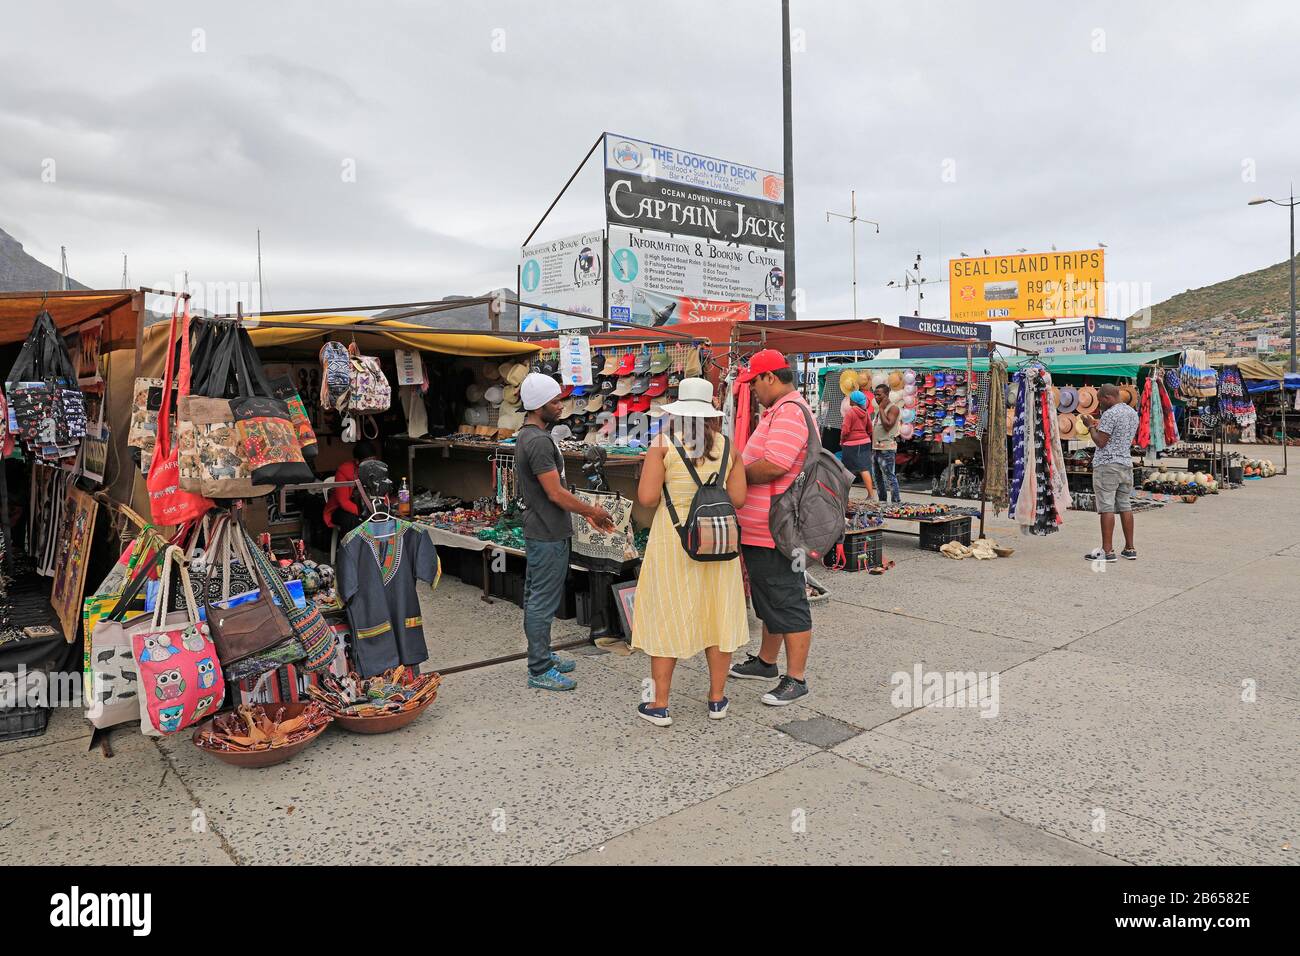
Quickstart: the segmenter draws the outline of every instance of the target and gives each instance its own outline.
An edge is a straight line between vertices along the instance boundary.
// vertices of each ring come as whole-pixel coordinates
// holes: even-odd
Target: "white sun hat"
[[[683,378],[678,389],[678,400],[661,407],[661,412],[683,417],[700,418],[713,418],[722,417],[723,412],[713,406],[713,387],[708,380],[701,378]]]

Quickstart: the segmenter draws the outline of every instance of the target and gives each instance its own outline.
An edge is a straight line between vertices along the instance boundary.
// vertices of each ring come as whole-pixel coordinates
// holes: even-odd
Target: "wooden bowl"
[[[394,714],[386,714],[378,716],[347,716],[333,713],[333,722],[338,726],[353,733],[372,734],[381,734],[397,730],[413,722],[433,703],[437,696],[436,692],[418,706],[410,710]]]
[[[243,752],[210,749],[199,744],[200,734],[212,729],[213,718],[208,718],[193,729],[192,740],[198,749],[224,762],[238,767],[259,768],[271,766],[285,762],[307,747],[330,725],[328,721],[310,735],[289,745],[263,750]],[[261,705],[275,709],[284,708],[286,717],[298,716],[306,707],[308,703],[288,703],[284,704]]]
[[[1198,496],[1189,494],[1182,496],[1182,499],[1185,503],[1194,504],[1198,501]]]
[[[1015,553],[1015,549],[1007,547],[994,547],[994,553],[1000,558],[1005,558],[1009,557]]]

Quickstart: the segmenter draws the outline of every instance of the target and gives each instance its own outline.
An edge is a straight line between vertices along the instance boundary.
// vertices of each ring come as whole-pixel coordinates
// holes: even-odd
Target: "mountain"
[[[0,228],[0,291],[7,292],[42,291],[53,291],[61,288],[61,272],[47,266],[25,252],[21,243]],[[84,290],[88,287],[69,279],[69,289]]]
[[[435,328],[491,332],[491,319],[487,304],[477,304],[424,315],[410,316],[400,320]],[[518,330],[518,312],[514,290],[503,288],[484,292],[483,297],[501,293],[505,301],[498,325],[501,330]],[[392,309],[377,314],[385,319],[411,310],[405,309]],[[470,297],[450,295],[440,301],[449,303]]]
[[[1139,328],[1140,313],[1129,317],[1129,347],[1132,351],[1197,348],[1207,351],[1211,357],[1256,354],[1257,335],[1268,335],[1269,355],[1289,349],[1289,263],[1284,261],[1258,271],[1245,274],[1197,289],[1189,289],[1151,307],[1150,326]],[[1300,256],[1296,267],[1300,271]]]

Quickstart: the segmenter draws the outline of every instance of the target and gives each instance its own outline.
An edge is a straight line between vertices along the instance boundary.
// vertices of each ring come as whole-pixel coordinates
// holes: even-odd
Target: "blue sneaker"
[[[718,720],[725,718],[727,714],[729,703],[729,699],[725,696],[719,701],[708,701],[708,715],[709,719]]]
[[[657,726],[664,727],[671,725],[672,720],[667,707],[661,708],[655,708],[651,703],[640,703],[637,708],[638,714],[644,719]]]
[[[530,687],[555,691],[566,691],[573,690],[576,686],[576,681],[560,673],[557,668],[553,667],[541,675],[530,675],[526,684]]]
[[[552,653],[550,658],[553,668],[562,674],[568,674],[575,670],[576,666],[576,661],[571,658]]]

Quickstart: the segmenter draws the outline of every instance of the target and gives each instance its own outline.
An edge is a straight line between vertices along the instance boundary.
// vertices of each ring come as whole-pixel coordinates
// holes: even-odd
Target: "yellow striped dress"
[[[662,500],[655,515],[635,595],[632,646],[656,657],[689,658],[712,645],[724,652],[731,652],[749,643],[749,636],[740,560],[703,562],[688,557],[665,504]],[[697,489],[678,450],[670,447],[665,457],[665,481],[679,518],[685,520]],[[699,462],[695,468],[703,481],[720,469],[723,438],[718,435],[713,450],[718,458]]]

